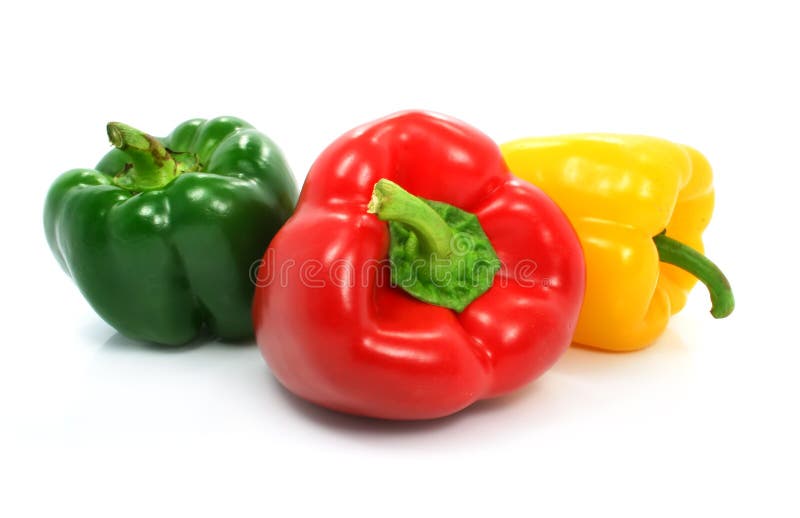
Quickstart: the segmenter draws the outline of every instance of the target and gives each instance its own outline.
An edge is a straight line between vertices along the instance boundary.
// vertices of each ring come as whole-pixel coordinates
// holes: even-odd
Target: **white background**
[[[388,516],[718,515],[798,516],[798,367],[796,229],[800,103],[798,16],[789,2],[525,2],[437,3],[263,2],[167,3],[141,0],[127,3],[19,2],[3,7],[0,19],[2,184],[2,310],[0,512],[3,516],[279,516],[308,515]],[[161,135],[186,118],[233,114],[249,120],[281,144],[300,182],[319,151],[348,128],[403,108],[427,108],[454,115],[478,127],[500,142],[520,136],[599,130],[652,134],[692,144],[707,155],[715,169],[718,203],[707,237],[707,250],[732,279],[739,305],[730,319],[712,321],[706,293],[696,288],[688,305],[652,349],[622,356],[572,349],[546,376],[510,397],[476,405],[456,416],[432,422],[396,424],[353,418],[319,410],[288,395],[272,379],[255,346],[208,345],[175,352],[154,350],[123,339],[96,317],[47,250],[40,221],[48,184],[64,169],[93,165],[108,148],[103,124],[117,119]]]

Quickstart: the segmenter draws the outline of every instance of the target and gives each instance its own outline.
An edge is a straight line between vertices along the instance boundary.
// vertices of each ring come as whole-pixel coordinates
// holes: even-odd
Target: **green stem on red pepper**
[[[726,318],[734,309],[735,303],[733,293],[729,281],[720,269],[710,260],[698,251],[687,245],[667,236],[664,231],[652,238],[658,251],[660,261],[676,266],[691,274],[706,286],[709,292],[712,304],[711,314],[715,318]]]
[[[451,242],[453,238],[453,232],[441,216],[428,204],[420,198],[413,196],[395,183],[385,179],[381,179],[375,184],[372,196],[368,205],[367,212],[374,214],[383,221],[393,221],[410,227],[429,251],[441,258],[445,258],[451,255]]]
[[[414,196],[389,180],[381,179],[375,185],[366,211],[389,223],[390,240],[389,255],[393,283],[419,300],[460,311],[491,287],[495,274],[500,267],[500,263],[476,216],[451,205]]]

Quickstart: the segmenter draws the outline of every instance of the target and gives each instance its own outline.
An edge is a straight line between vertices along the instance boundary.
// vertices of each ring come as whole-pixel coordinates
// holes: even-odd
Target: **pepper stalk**
[[[113,180],[116,185],[125,189],[138,192],[159,189],[170,183],[178,176],[183,173],[197,170],[199,165],[197,157],[191,153],[174,153],[166,148],[154,137],[130,126],[119,122],[109,122],[107,126],[107,133],[111,144],[124,153],[129,161],[124,168]]]
[[[709,292],[712,304],[710,312],[713,317],[718,319],[727,317],[734,309],[735,303],[731,285],[722,271],[710,260],[704,255],[687,245],[667,236],[665,230],[653,238],[661,262],[671,264],[688,272],[705,285]]]

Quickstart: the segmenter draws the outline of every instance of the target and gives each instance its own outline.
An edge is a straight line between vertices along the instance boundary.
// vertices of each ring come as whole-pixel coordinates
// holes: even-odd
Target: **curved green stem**
[[[663,232],[653,238],[659,255],[660,261],[677,266],[694,276],[706,286],[710,295],[712,304],[711,315],[716,318],[725,318],[733,311],[735,305],[733,293],[728,279],[716,265],[701,253],[687,245],[669,237]]]
[[[157,189],[166,185],[181,173],[191,169],[197,162],[191,157],[187,157],[185,153],[173,154],[162,145],[155,137],[122,123],[110,121],[107,125],[107,131],[110,142],[127,156],[129,162],[126,167],[114,180],[117,185],[130,190],[143,191]]]
[[[407,225],[434,254],[441,258],[447,257],[452,253],[451,244],[453,236],[453,231],[441,216],[429,205],[422,200],[406,191],[398,185],[386,179],[381,179],[375,184],[373,193],[368,205],[367,212],[374,214],[382,221],[394,221]]]
[[[366,212],[374,214],[381,220],[388,222],[389,240],[387,254],[391,267],[392,284],[419,300],[460,312],[491,287],[501,264],[476,215],[440,201],[427,200],[412,195],[393,182],[382,178],[375,185]]]

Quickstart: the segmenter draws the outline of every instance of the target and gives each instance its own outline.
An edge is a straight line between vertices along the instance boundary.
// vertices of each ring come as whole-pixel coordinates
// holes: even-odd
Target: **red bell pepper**
[[[311,168],[294,214],[273,239],[259,268],[253,314],[259,348],[276,377],[291,392],[314,403],[342,412],[391,419],[428,419],[451,414],[478,400],[507,393],[531,381],[553,365],[570,344],[584,292],[584,261],[578,238],[561,210],[539,189],[511,176],[496,144],[481,132],[453,119],[422,112],[404,112],[362,126],[343,135],[324,151]],[[402,261],[428,255],[421,263],[421,280],[404,283]],[[465,256],[470,268],[481,262],[483,275],[459,274],[459,268],[447,266],[448,260]]]

